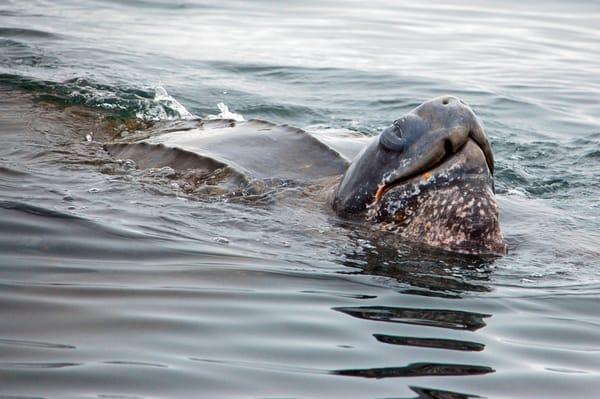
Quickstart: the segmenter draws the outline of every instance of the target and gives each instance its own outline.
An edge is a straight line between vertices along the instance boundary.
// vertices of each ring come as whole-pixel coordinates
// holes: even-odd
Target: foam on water
[[[233,112],[230,111],[227,105],[222,102],[221,102],[217,104],[217,107],[220,111],[220,113],[215,115],[211,114],[206,116],[205,118],[208,119],[231,119],[237,121],[243,121],[245,120],[243,116],[243,115]]]
[[[161,86],[157,86],[155,89],[155,94],[153,99],[145,108],[136,114],[137,118],[144,120],[152,120],[156,121],[163,120],[186,119],[191,119],[195,117],[192,113],[189,112],[183,105],[170,95],[165,88]]]

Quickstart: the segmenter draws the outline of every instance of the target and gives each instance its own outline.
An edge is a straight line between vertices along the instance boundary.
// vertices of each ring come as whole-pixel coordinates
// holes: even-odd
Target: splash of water
[[[204,118],[207,119],[231,119],[237,121],[243,121],[245,120],[243,116],[243,115],[233,112],[230,111],[227,105],[222,102],[221,102],[217,104],[218,109],[222,112],[216,115],[208,115]]]
[[[189,112],[185,107],[169,94],[165,88],[161,86],[157,86],[155,89],[155,95],[150,106],[146,107],[143,110],[136,113],[136,118],[147,120],[163,120],[186,119],[191,119],[195,117],[192,113]]]

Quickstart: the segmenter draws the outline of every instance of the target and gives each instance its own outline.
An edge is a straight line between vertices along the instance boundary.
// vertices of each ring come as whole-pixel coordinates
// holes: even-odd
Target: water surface
[[[251,397],[442,398],[595,397],[600,386],[600,319],[596,308],[600,293],[600,86],[599,5],[594,1],[470,2],[327,1],[275,2],[129,1],[8,1],[0,3],[0,315],[0,394],[6,397],[91,398]],[[509,253],[505,258],[483,260],[437,253],[421,248],[391,245],[387,238],[342,221],[292,186],[265,198],[243,201],[192,196],[168,174],[146,172],[109,157],[101,148],[112,131],[218,113],[218,102],[247,118],[261,118],[335,136],[348,129],[372,136],[425,99],[444,94],[458,95],[471,105],[487,126],[497,160],[496,186]]]

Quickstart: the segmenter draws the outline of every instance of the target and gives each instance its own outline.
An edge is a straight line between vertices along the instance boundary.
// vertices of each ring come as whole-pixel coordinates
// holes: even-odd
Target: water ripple
[[[356,377],[371,378],[380,379],[394,377],[412,377],[435,376],[453,376],[476,375],[487,374],[495,372],[493,368],[485,366],[435,363],[413,363],[406,366],[400,367],[388,367],[364,369],[348,369],[336,370],[332,372],[333,374]]]
[[[419,325],[451,329],[475,331],[487,326],[483,319],[492,316],[489,314],[485,314],[445,309],[428,309],[406,308],[383,306],[365,306],[361,307],[342,307],[333,309],[354,317],[366,320]]]
[[[62,349],[75,349],[76,347],[72,345],[60,344],[44,342],[34,341],[19,340],[15,339],[10,339],[0,338],[0,345],[16,346],[20,346],[36,348]]]
[[[481,396],[454,392],[429,388],[410,386],[413,391],[419,396],[413,399],[471,399],[482,398]]]
[[[59,362],[0,362],[0,369],[4,368],[9,370],[14,369],[46,369],[65,368],[79,366],[81,365],[81,363]]]
[[[23,38],[46,39],[55,39],[60,36],[49,32],[32,29],[18,28],[0,27],[0,37],[12,37]]]
[[[374,337],[380,342],[395,345],[399,345],[431,348],[464,351],[483,351],[486,345],[477,342],[456,340],[437,338],[430,338],[408,337],[380,334],[374,334]]]

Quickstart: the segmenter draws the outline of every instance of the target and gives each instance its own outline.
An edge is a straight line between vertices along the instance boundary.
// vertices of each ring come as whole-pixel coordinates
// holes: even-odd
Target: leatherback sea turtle
[[[256,183],[291,181],[295,183],[308,185],[320,182],[329,188],[328,202],[339,217],[365,220],[385,230],[393,231],[406,240],[460,253],[504,255],[507,249],[499,225],[499,209],[495,198],[493,181],[494,161],[491,146],[481,123],[470,107],[457,97],[443,96],[426,102],[395,121],[379,135],[367,141],[356,138],[341,140],[311,135],[303,130],[260,120],[238,121],[224,119],[199,121],[191,127],[166,130],[139,140],[106,144],[105,149],[116,158],[134,160],[138,168],[158,168],[168,166],[176,170],[193,169],[225,178],[237,187],[256,187]]]

